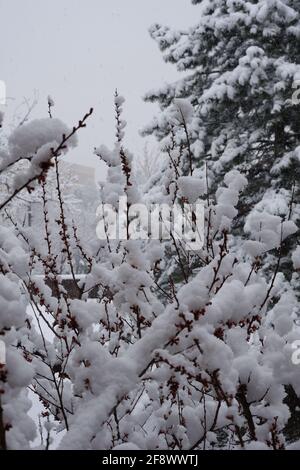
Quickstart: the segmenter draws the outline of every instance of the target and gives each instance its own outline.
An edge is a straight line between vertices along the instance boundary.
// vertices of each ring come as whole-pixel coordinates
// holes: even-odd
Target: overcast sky
[[[56,104],[54,114],[72,126],[92,105],[95,109],[95,114],[89,122],[87,129],[81,131],[79,138],[79,147],[70,156],[74,161],[93,165],[96,161],[93,155],[93,147],[103,143],[111,146],[113,139],[113,94],[116,86],[127,101],[125,117],[128,122],[127,134],[129,146],[134,153],[139,154],[143,150],[144,141],[138,134],[138,130],[156,113],[157,107],[143,102],[142,97],[147,90],[161,86],[163,83],[175,80],[179,75],[173,66],[164,62],[156,44],[150,37],[148,31],[149,26],[156,22],[178,28],[184,28],[196,23],[197,7],[191,5],[189,0],[0,0],[0,13],[1,21],[0,36],[1,58],[0,79],[6,82],[8,99],[7,104],[7,112],[9,120],[25,97],[30,100],[36,91],[39,101],[31,117],[40,117],[47,116],[47,95],[51,94]],[[18,108],[18,114],[24,113],[24,108]]]

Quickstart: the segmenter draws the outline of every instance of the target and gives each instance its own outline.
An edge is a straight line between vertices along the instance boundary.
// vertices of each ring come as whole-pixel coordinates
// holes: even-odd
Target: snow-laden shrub
[[[4,368],[1,423],[3,435],[9,448],[29,446],[35,430],[29,424],[24,432],[25,414],[29,406],[25,398],[26,386],[38,397],[44,409],[41,418],[47,438],[41,447],[58,446],[63,449],[108,449],[129,447],[133,449],[210,449],[218,447],[233,449],[284,449],[286,444],[283,432],[291,412],[285,402],[287,385],[300,395],[297,367],[292,361],[293,345],[300,333],[296,323],[298,304],[295,289],[298,273],[294,274],[293,283],[288,283],[280,269],[285,239],[297,229],[293,223],[259,212],[246,221],[247,240],[235,236],[231,229],[238,212],[239,198],[248,181],[237,169],[228,172],[215,194],[210,190],[207,174],[195,170],[187,152],[184,162],[175,141],[170,144],[162,158],[169,158],[162,185],[144,193],[135,176],[131,155],[123,146],[124,124],[121,117],[123,99],[115,95],[117,141],[112,151],[100,145],[94,152],[108,164],[107,181],[101,186],[101,202],[117,206],[120,196],[127,196],[127,216],[124,221],[127,240],[95,240],[89,244],[79,238],[75,226],[73,232],[66,216],[58,175],[57,184],[59,237],[69,265],[70,275],[77,295],[69,296],[57,265],[57,254],[49,241],[51,221],[45,216],[45,240],[37,242],[31,231],[15,225],[19,255],[4,236],[1,242],[2,277],[0,323],[12,355]],[[129,236],[130,208],[133,204],[146,202],[171,203],[178,201],[194,202],[199,196],[205,205],[205,230],[203,248],[189,253],[172,234],[168,242],[134,240]],[[26,317],[19,293],[11,292],[10,282],[17,286],[16,279],[20,279],[35,316]],[[265,253],[268,249],[277,250],[278,264],[270,277],[264,273]],[[188,104],[178,116],[180,101],[175,103],[174,119],[189,133]],[[74,251],[79,251],[86,264],[87,276],[79,278],[74,269]],[[19,423],[14,420],[15,394],[19,397],[24,418]],[[37,268],[44,270],[44,277],[34,275]],[[88,294],[96,289],[96,298],[90,299]],[[293,261],[297,270],[297,250]],[[59,444],[52,441],[57,433]],[[12,309],[12,316],[7,314],[7,309]]]

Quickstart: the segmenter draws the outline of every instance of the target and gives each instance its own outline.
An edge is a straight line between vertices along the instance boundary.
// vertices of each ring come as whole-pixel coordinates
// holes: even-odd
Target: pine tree
[[[194,115],[189,132],[189,143],[184,132],[177,132],[176,138],[183,146],[186,160],[190,150],[194,164],[202,169],[206,161],[213,184],[218,185],[224,173],[234,167],[246,175],[250,183],[241,208],[241,214],[247,214],[262,198],[264,210],[299,222],[299,141],[300,137],[299,118],[300,106],[293,97],[300,75],[300,5],[299,1],[279,0],[258,1],[222,0],[193,0],[198,5],[199,23],[187,31],[176,32],[159,25],[152,26],[150,32],[162,51],[166,62],[174,63],[179,71],[188,72],[178,81],[146,95],[146,101],[156,101],[163,112],[144,130],[145,134],[155,134],[164,147],[169,146],[174,128],[170,122],[170,116],[175,98],[187,98],[194,107]]]

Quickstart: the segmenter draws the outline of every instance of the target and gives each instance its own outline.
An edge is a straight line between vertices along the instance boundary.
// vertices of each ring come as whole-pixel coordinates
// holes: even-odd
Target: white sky
[[[8,99],[7,104],[8,120],[25,98],[32,99],[35,89],[39,97],[39,102],[31,117],[40,117],[47,116],[47,95],[51,95],[56,103],[54,114],[71,126],[78,121],[92,105],[95,109],[95,113],[89,121],[87,129],[82,130],[79,135],[79,147],[69,155],[74,161],[91,165],[99,164],[93,154],[93,148],[104,143],[111,147],[114,137],[113,104],[113,94],[116,87],[126,99],[126,106],[124,116],[128,123],[127,132],[127,145],[138,156],[142,151],[145,140],[138,135],[138,130],[146,124],[157,111],[157,107],[143,102],[142,97],[147,91],[174,80],[179,76],[174,66],[164,63],[160,52],[156,44],[150,37],[148,31],[149,26],[156,22],[176,28],[185,28],[194,24],[197,19],[197,7],[191,5],[190,0],[0,0],[0,13],[1,23],[0,34],[1,58],[0,79],[6,82]],[[23,107],[17,112],[25,112]]]

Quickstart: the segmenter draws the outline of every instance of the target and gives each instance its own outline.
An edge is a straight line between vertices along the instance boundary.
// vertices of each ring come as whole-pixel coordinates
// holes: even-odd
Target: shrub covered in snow
[[[239,196],[247,186],[247,179],[237,170],[229,171],[214,195],[209,188],[208,176],[191,166],[187,155],[187,166],[178,158],[180,151],[176,144],[166,150],[172,165],[164,176],[166,185],[143,196],[135,176],[131,154],[123,147],[124,123],[121,118],[123,100],[117,94],[115,100],[117,141],[112,151],[100,146],[95,152],[108,164],[107,181],[101,187],[101,203],[116,204],[120,196],[127,196],[129,214],[131,204],[145,201],[170,202],[183,199],[192,202],[200,198],[205,202],[205,242],[201,250],[187,253],[174,236],[167,244],[152,240],[96,240],[88,244],[79,238],[76,227],[71,227],[66,217],[59,177],[57,173],[57,197],[60,202],[57,216],[61,249],[65,251],[74,288],[72,297],[65,291],[49,227],[51,221],[46,213],[44,242],[38,242],[32,231],[13,224],[12,228],[2,228],[0,234],[1,273],[0,294],[0,331],[7,347],[7,362],[1,366],[1,398],[0,435],[2,448],[28,448],[40,428],[42,449],[56,446],[58,435],[61,449],[167,449],[260,448],[281,449],[286,446],[284,431],[290,412],[286,402],[286,386],[292,387],[296,394],[300,394],[299,374],[292,361],[293,343],[300,335],[297,321],[298,298],[292,286],[297,285],[297,271],[289,284],[280,269],[281,254],[286,239],[297,230],[296,225],[277,216],[253,212],[246,222],[245,229],[250,238],[243,240],[231,230],[238,213]],[[266,275],[264,253],[269,249],[277,251],[279,263],[271,276]],[[28,416],[30,405],[28,390],[31,398],[38,397],[42,407],[40,426]],[[74,254],[78,250],[86,263],[87,275],[77,277],[74,266]],[[49,138],[37,135],[36,155]],[[46,178],[47,167],[42,166],[37,180]],[[174,276],[175,264],[182,273],[179,283]],[[293,255],[294,268],[298,269],[298,250]],[[168,250],[172,253],[172,267],[165,256]],[[98,292],[95,299],[88,298],[91,290]],[[26,301],[31,303],[31,314],[26,311]],[[191,109],[187,106],[182,113],[184,117]],[[124,222],[126,228],[130,222],[129,215]],[[42,269],[44,276],[36,276]]]

